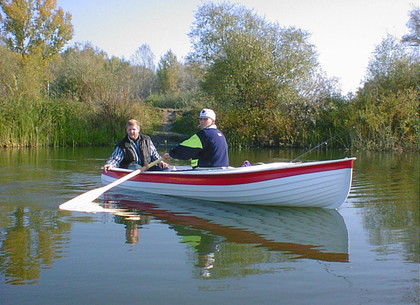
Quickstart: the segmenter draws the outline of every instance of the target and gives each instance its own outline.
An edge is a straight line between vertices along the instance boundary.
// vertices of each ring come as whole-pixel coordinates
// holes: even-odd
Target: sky
[[[284,27],[294,26],[310,33],[309,42],[315,45],[318,55],[318,61],[328,77],[336,77],[344,94],[355,91],[360,85],[366,75],[367,67],[375,48],[388,34],[400,38],[409,32],[407,25],[410,10],[420,6],[420,0],[232,0],[228,2],[243,5],[268,21]],[[194,22],[196,10],[207,1],[199,0],[57,0],[58,6],[72,15],[72,23],[74,27],[74,38],[68,45],[78,42],[88,42],[112,56],[129,59],[141,45],[148,44],[155,56],[156,63],[170,49],[181,62],[191,50],[191,44],[188,35]],[[222,3],[218,0],[213,0],[214,3]]]

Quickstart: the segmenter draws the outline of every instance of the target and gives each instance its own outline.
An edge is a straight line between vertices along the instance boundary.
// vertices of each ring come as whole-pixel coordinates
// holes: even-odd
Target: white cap
[[[203,109],[202,111],[201,109],[200,116],[199,115],[200,119],[202,117],[206,117],[211,118],[214,122],[216,119],[216,115],[214,111],[210,109]]]

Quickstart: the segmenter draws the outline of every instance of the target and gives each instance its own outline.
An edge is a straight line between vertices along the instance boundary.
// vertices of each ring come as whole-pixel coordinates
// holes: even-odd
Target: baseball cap
[[[215,121],[216,119],[216,115],[214,111],[210,109],[202,109],[200,113],[200,118],[202,117],[206,117],[210,118]]]

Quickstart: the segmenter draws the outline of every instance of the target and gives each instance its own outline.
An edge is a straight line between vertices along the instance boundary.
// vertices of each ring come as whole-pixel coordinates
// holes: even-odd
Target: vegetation
[[[8,0],[0,2],[1,13],[0,74],[0,146],[103,145],[114,143],[121,136],[122,128],[126,120],[133,117],[141,121],[143,132],[152,133],[159,129],[163,119],[160,108],[183,109],[184,116],[173,123],[175,132],[194,133],[196,125],[195,116],[201,107],[213,107],[218,114],[218,125],[225,133],[230,145],[243,146],[251,145],[258,146],[304,147],[315,145],[335,134],[348,130],[336,145],[342,147],[373,150],[415,150],[419,148],[419,111],[420,57],[419,53],[420,11],[417,7],[410,12],[408,26],[410,32],[400,41],[393,37],[387,37],[375,48],[363,86],[353,95],[343,96],[337,88],[337,80],[327,77],[318,62],[316,47],[308,42],[309,33],[301,29],[273,24],[243,6],[229,3],[205,3],[197,11],[190,36],[193,49],[184,63],[179,62],[175,54],[170,50],[154,65],[154,56],[147,44],[141,45],[129,61],[108,55],[90,44],[77,43],[64,50],[64,46],[72,37],[71,15],[62,11],[53,0]]]
[[[376,48],[373,59],[369,64],[367,77],[363,87],[359,91],[356,97],[352,102],[349,113],[349,118],[357,128],[355,141],[358,147],[365,149],[371,149],[380,148],[385,150],[396,149],[406,149],[417,147],[420,133],[419,106],[420,60],[418,49],[413,52],[406,48],[393,37],[388,37]]]

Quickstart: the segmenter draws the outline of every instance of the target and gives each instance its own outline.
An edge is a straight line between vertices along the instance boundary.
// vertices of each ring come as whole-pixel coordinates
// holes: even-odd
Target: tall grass
[[[70,100],[54,100],[32,101],[19,99],[17,100],[8,100],[0,102],[0,145],[4,147],[27,147],[50,146],[73,146],[106,145],[112,144],[124,134],[124,125],[128,119],[135,118],[142,124],[142,132],[152,132],[161,121],[159,116],[160,112],[149,106],[139,103],[123,104],[115,106],[114,113],[104,113],[104,107],[92,106]]]

